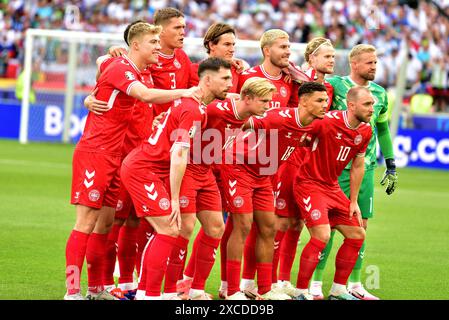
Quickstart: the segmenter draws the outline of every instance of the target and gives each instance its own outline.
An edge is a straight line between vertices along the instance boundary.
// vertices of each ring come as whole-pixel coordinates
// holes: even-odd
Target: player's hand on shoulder
[[[127,50],[125,48],[118,46],[113,46],[109,48],[108,53],[110,55],[113,57],[119,57],[127,53]]]
[[[238,73],[240,74],[241,73],[250,67],[248,63],[241,59],[235,58],[233,58],[231,62],[231,65],[235,67],[237,72]]]
[[[106,101],[99,100],[95,98],[96,93],[98,92],[98,88],[97,88],[87,96],[84,101],[84,106],[91,112],[97,115],[101,115],[107,111],[109,110],[109,108]]]
[[[182,97],[190,97],[201,103],[202,97],[203,97],[203,93],[200,87],[196,86],[190,88],[185,90],[184,94],[182,94]]]
[[[313,80],[304,72],[297,66],[292,62],[290,61],[288,67],[283,69],[284,73],[288,74],[291,78],[291,80],[301,83],[304,82],[308,82]]]

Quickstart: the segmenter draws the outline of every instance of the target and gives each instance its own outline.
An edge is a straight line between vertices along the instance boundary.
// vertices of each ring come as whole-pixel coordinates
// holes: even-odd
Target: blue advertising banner
[[[449,170],[449,132],[427,131],[422,130],[400,129],[394,141],[394,151],[397,167],[405,167],[407,166],[414,167],[436,168]]]
[[[32,105],[30,108],[28,138],[31,141],[50,141],[61,142],[62,140],[63,127],[64,123],[64,112],[63,108],[57,105]],[[71,141],[76,143],[81,138],[88,112],[86,108],[82,107],[75,107],[70,118],[70,135]]]

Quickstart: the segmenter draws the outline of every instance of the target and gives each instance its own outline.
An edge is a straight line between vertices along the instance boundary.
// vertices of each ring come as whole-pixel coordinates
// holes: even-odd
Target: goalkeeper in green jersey
[[[371,119],[371,123],[374,132],[365,156],[365,173],[359,194],[358,203],[362,213],[363,227],[367,230],[368,219],[373,218],[374,170],[377,164],[376,138],[379,144],[386,163],[386,170],[380,184],[387,187],[385,192],[389,195],[393,193],[397,184],[397,177],[392,144],[388,123],[387,111],[388,107],[387,96],[385,89],[372,81],[375,77],[377,60],[376,49],[373,45],[361,44],[354,47],[349,54],[350,76],[337,76],[327,79],[334,87],[332,110],[347,110],[346,95],[349,89],[355,86],[362,86],[367,87],[375,98],[374,113]],[[348,281],[348,291],[357,298],[364,300],[378,300],[378,298],[366,291],[361,282],[361,274],[362,264],[365,252],[366,240],[359,252],[358,259]],[[330,240],[322,254],[322,258],[316,269],[311,282],[310,293],[317,299],[322,299],[322,278],[327,259],[332,246],[335,231],[333,229]],[[339,178],[339,185],[349,198],[350,163]]]

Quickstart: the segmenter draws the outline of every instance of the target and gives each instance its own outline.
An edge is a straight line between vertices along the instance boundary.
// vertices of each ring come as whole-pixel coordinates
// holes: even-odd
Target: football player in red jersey
[[[172,7],[168,7],[157,10],[154,14],[153,18],[154,24],[162,27],[162,31],[160,35],[161,45],[161,49],[159,53],[158,62],[151,66],[151,71],[155,88],[166,89],[189,88],[191,61],[183,49],[186,25],[184,15],[181,11]],[[153,104],[154,116],[166,111],[173,103]],[[110,55],[116,57],[126,53],[126,49],[118,46],[113,46],[108,51]]]
[[[236,39],[235,35],[235,31],[233,27],[224,23],[213,23],[208,29],[204,37],[204,46],[208,53],[209,57],[218,57],[226,60],[231,64],[232,82],[232,86],[228,93],[237,93],[237,87],[240,73],[241,73],[244,67],[246,69],[250,66],[242,60],[234,58],[235,46]],[[195,253],[197,248],[197,240],[195,240],[192,253],[184,273],[184,281],[180,281],[178,285],[178,292],[183,293],[187,293],[189,292],[195,269],[195,260],[191,257],[195,257]],[[224,193],[221,187],[221,179],[220,166],[212,163],[212,169],[218,184],[222,198],[222,203],[224,203]],[[199,63],[193,63],[191,71],[191,85],[196,85],[198,81],[197,71]],[[223,255],[220,256],[223,260]],[[222,265],[225,265],[225,261]]]
[[[207,51],[209,57],[218,57],[226,60],[232,65],[231,69],[232,75],[232,88],[228,91],[231,93],[238,93],[237,87],[239,80],[239,76],[244,69],[248,69],[250,67],[244,60],[234,58],[236,40],[235,29],[227,23],[213,23],[208,29],[204,37],[203,44]],[[198,80],[197,71],[199,63],[193,63],[191,67],[190,85],[193,86],[197,84]]]
[[[323,121],[313,123],[311,133],[313,142],[311,152],[301,166],[294,182],[294,195],[303,220],[309,231],[311,238],[302,251],[297,282],[297,288],[294,300],[313,300],[313,296],[308,293],[309,282],[324,249],[330,237],[331,227],[336,229],[342,233],[345,239],[336,256],[336,268],[333,285],[330,291],[329,300],[359,300],[347,292],[346,283],[356,261],[365,237],[365,231],[362,226],[361,212],[357,202],[359,191],[364,173],[364,155],[372,135],[372,129],[369,123],[374,111],[374,98],[368,89],[363,87],[354,87],[349,90],[346,98],[348,107],[346,111],[332,111],[327,113]],[[338,177],[350,161],[352,161],[350,177],[350,200],[342,191],[338,183]]]
[[[118,177],[113,180],[113,185],[120,190],[113,225],[109,234],[105,258],[103,276],[103,282],[105,289],[118,298],[122,298],[133,299],[136,292],[133,277],[135,266],[139,273],[141,257],[137,256],[137,252],[141,253],[143,250],[136,250],[137,230],[140,220],[135,214],[131,198]],[[137,101],[133,113],[133,118],[128,127],[123,146],[122,155],[122,160],[133,149],[139,145],[148,138],[151,132],[151,126],[153,115],[152,104]],[[107,111],[107,101],[96,100],[94,92],[85,98],[84,103],[88,110],[99,115]],[[109,55],[105,55],[97,59],[98,69],[97,78],[114,59]],[[145,84],[150,88],[154,87],[149,65],[141,72],[145,79]],[[118,281],[118,288],[115,287],[115,283],[113,275],[116,264],[116,258],[118,262],[120,274]],[[127,26],[124,32],[124,39],[128,46],[128,37],[129,29],[134,25],[145,21],[137,20]],[[152,229],[145,220],[142,227],[146,232],[148,228]],[[143,247],[147,242],[146,237],[140,240],[140,247]]]
[[[298,148],[292,155],[283,166],[279,169],[278,176],[276,207],[278,230],[275,239],[275,250],[273,264],[273,285],[276,286],[285,293],[291,295],[295,293],[294,287],[290,282],[290,276],[293,263],[295,256],[300,233],[303,227],[303,223],[300,219],[299,214],[299,210],[294,199],[293,190],[293,178],[302,161],[305,157],[304,152],[308,152],[310,148]],[[329,98],[328,111],[332,103],[333,89],[331,84],[325,80],[325,75],[334,73],[335,51],[329,39],[318,37],[313,39],[307,44],[304,56],[306,63],[305,73],[310,77],[310,81],[314,81],[325,85]],[[277,283],[277,276],[278,262],[279,264],[279,283]]]
[[[290,48],[289,36],[285,31],[278,29],[273,29],[265,32],[260,39],[260,44],[264,58],[263,63],[260,65],[249,69],[242,73],[239,78],[239,87],[249,78],[253,76],[265,77],[273,82],[277,88],[277,94],[274,95],[271,108],[288,107],[296,108],[298,104],[298,83],[293,81],[288,81],[282,69],[293,68],[295,80],[310,81],[309,77],[296,67],[290,66],[289,59],[291,53]],[[256,271],[255,251],[257,232],[257,227],[255,224],[246,241],[244,253],[244,262],[241,289],[246,292],[256,292],[254,279]],[[228,230],[232,228],[232,222],[227,222],[226,229],[224,236],[225,240],[229,234]],[[293,78],[293,71],[289,73]],[[222,278],[222,281],[226,280]]]
[[[181,210],[183,223],[176,249],[172,254],[169,267],[172,271],[171,279],[166,278],[166,292],[168,283],[171,291],[175,293],[177,276],[182,269],[182,261],[185,257],[188,242],[193,232],[196,216],[200,220],[202,227],[195,241],[191,260],[189,264],[191,270],[186,270],[184,282],[189,283],[184,286],[189,287],[190,299],[209,299],[208,295],[204,294],[204,287],[205,275],[208,275],[215,259],[209,258],[215,253],[224,229],[224,225],[221,212],[222,202],[215,177],[212,172],[212,164],[220,167],[224,159],[222,152],[226,145],[230,145],[245,123],[251,115],[262,115],[268,110],[272,95],[276,89],[270,81],[264,78],[254,77],[245,83],[241,90],[240,99],[229,98],[223,101],[215,101],[207,106],[208,123],[202,137],[208,141],[203,141],[196,154],[200,154],[202,159],[193,159],[193,163],[188,165],[186,173],[181,189]],[[170,296],[176,297],[174,293]]]
[[[239,135],[235,142],[229,149],[235,161],[232,165],[225,164],[222,169],[222,179],[226,186],[227,209],[231,213],[230,217],[233,227],[227,245],[227,299],[236,300],[244,299],[250,292],[240,292],[239,286],[242,250],[254,218],[258,229],[256,245],[256,264],[258,288],[258,293],[263,299],[278,300],[290,299],[287,295],[271,290],[271,282],[273,251],[273,243],[275,232],[274,199],[273,194],[272,177],[276,172],[280,163],[286,161],[293,151],[300,146],[306,136],[309,129],[309,125],[314,119],[323,117],[326,109],[328,99],[324,85],[312,82],[308,82],[301,86],[298,92],[299,99],[298,108],[271,108],[263,118],[251,118],[250,123],[256,132],[245,132]]]
[[[145,290],[145,299],[161,299],[161,284],[166,272],[168,261],[173,248],[176,244],[179,231],[181,227],[180,198],[180,186],[186,170],[192,140],[206,124],[207,118],[205,105],[217,98],[225,97],[226,93],[230,86],[230,65],[224,60],[217,58],[209,58],[202,62],[199,67],[200,87],[203,95],[201,104],[192,99],[181,99],[179,103],[169,109],[155,129],[148,142],[133,150],[125,159],[122,165],[122,178],[124,183],[131,195],[138,216],[144,218],[154,227],[156,234],[150,246],[145,248],[143,267],[146,271],[141,273],[139,285],[139,290]]]
[[[120,165],[121,157],[121,150],[128,125],[131,120],[134,106],[137,99],[148,103],[153,102],[163,102],[186,96],[193,96],[198,88],[186,90],[169,91],[150,89],[146,87],[142,71],[149,64],[157,62],[157,54],[160,47],[159,42],[160,28],[146,23],[138,23],[129,30],[128,41],[131,45],[128,55],[116,59],[104,70],[97,83],[97,99],[108,101],[109,111],[101,115],[89,112],[83,134],[75,149],[73,160],[73,170],[71,203],[76,205],[76,221],[75,226],[67,242],[66,251],[66,278],[67,292],[64,298],[68,300],[76,300],[83,299],[80,293],[80,275],[85,256],[89,265],[88,272],[88,298],[114,300],[113,296],[103,289],[102,279],[103,257],[108,234],[112,223],[117,202],[117,193],[109,187]]]

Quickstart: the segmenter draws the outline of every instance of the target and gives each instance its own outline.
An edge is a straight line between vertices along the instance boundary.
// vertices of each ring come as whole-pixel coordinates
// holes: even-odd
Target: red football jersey
[[[277,92],[273,96],[271,103],[271,108],[290,107],[294,108],[298,106],[298,101],[297,88],[293,82],[289,82],[289,83],[285,81],[285,74],[283,73],[276,77],[271,76],[264,70],[263,65],[260,65],[246,70],[239,75],[239,80],[237,88],[237,92],[240,92],[241,89],[246,80],[253,77],[259,77],[268,79],[277,87]]]
[[[199,63],[192,63],[191,66],[190,84],[189,87],[197,86],[199,82],[199,78],[198,73]],[[237,69],[232,65],[231,64],[232,84],[232,88],[228,91],[231,93],[240,93],[240,91],[237,91],[239,79],[239,75],[240,75],[237,71]]]
[[[152,128],[153,116],[152,104],[137,100],[132,114],[132,119],[129,124],[122,148],[122,157],[124,157],[133,149],[142,143],[146,139],[149,137]],[[153,88],[154,84],[149,67],[140,72],[143,77],[145,85],[149,88]],[[119,58],[110,57],[102,61],[99,68],[102,74],[106,69],[114,60]]]
[[[142,143],[146,139],[150,136],[152,130],[153,114],[153,106],[151,103],[147,103],[137,100],[134,108],[132,116],[132,120],[130,123],[124,140],[122,156],[126,156],[130,151]],[[144,84],[149,88],[153,88],[154,84],[152,78],[151,73],[148,68],[141,72],[144,79]]]
[[[182,98],[177,106],[169,108],[159,124],[154,130],[148,140],[139,147],[133,150],[127,158],[123,161],[128,167],[144,168],[151,167],[153,172],[162,176],[168,175],[170,170],[170,161],[172,146],[175,144],[180,144],[187,147],[190,147],[195,136],[200,135],[201,130],[207,122],[207,114],[204,106],[191,98]]]
[[[255,131],[246,131],[240,134],[231,148],[227,148],[226,152],[232,152],[234,156],[234,163],[241,164],[250,172],[258,176],[275,174],[280,164],[288,159],[295,149],[302,145],[302,143],[310,130],[311,126],[304,126],[300,123],[298,109],[285,108],[277,108],[267,111],[264,117],[254,117],[250,118],[250,123]]]
[[[236,137],[240,132],[247,119],[243,119],[239,117],[234,99],[226,99],[222,101],[216,100],[207,105],[207,123],[201,135],[201,141],[194,141],[194,147],[191,148],[190,169],[200,174],[206,172],[209,168],[211,164],[223,164],[223,151],[227,145],[231,145]]]
[[[311,133],[313,137],[312,147],[306,160],[299,169],[298,178],[302,180],[312,180],[325,185],[334,186],[338,186],[338,177],[349,162],[357,156],[363,156],[371,138],[372,133],[372,129],[369,123],[362,123],[356,128],[351,128],[347,118],[347,111],[332,111],[327,113],[323,120],[313,122]]]
[[[329,111],[332,104],[333,94],[334,89],[333,88],[331,84],[328,81],[324,80],[324,83],[323,83],[326,88],[327,93],[329,98],[328,103],[327,111]],[[313,80],[311,79],[315,79],[316,74],[316,70],[312,68],[310,68],[305,72],[310,78],[312,82]]]
[[[144,78],[139,70],[131,60],[125,54],[123,57],[117,58],[110,62],[109,66],[105,68],[97,82],[96,88],[99,88],[95,98],[108,102],[109,111],[99,115],[89,112],[83,134],[77,145],[78,150],[117,155],[121,154],[121,150],[128,125],[132,118],[133,109],[136,99],[128,95],[132,86],[139,82],[144,82]]]
[[[158,63],[151,66],[151,71],[154,83],[154,87],[158,89],[163,89],[167,90],[172,89],[184,89],[189,88],[189,80],[190,76],[191,62],[186,53],[181,49],[176,49],[172,55],[166,55],[162,53],[159,53]],[[161,104],[153,104],[154,112],[154,116],[158,115],[162,112],[167,111],[169,107],[173,105],[173,102]]]

